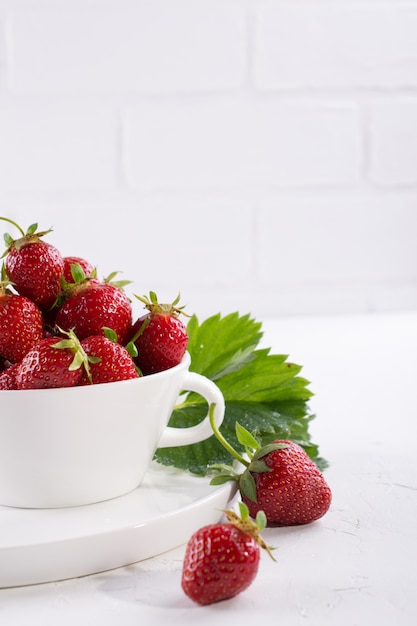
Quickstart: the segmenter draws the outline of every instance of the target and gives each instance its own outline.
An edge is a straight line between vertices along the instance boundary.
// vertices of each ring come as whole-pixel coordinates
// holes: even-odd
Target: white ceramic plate
[[[127,565],[159,554],[185,543],[196,529],[205,524],[218,522],[222,515],[221,511],[235,494],[234,482],[219,486],[211,486],[208,479],[190,475],[175,469],[152,463],[143,483],[138,489],[122,497],[92,505],[61,509],[22,509],[0,506],[0,587],[12,587],[66,579],[95,573]]]

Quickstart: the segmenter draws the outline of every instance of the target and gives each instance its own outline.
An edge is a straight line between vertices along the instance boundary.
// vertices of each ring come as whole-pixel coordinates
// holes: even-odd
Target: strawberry
[[[63,258],[64,267],[63,265],[63,279],[68,283],[77,282],[73,274],[74,270],[72,267],[74,265],[81,268],[85,276],[93,275],[94,270],[94,266],[88,261],[83,258],[74,256],[67,256]],[[76,267],[75,271],[77,271]]]
[[[18,389],[17,385],[16,376],[20,366],[20,363],[16,363],[3,370],[0,374],[0,390],[16,390]]]
[[[193,601],[201,605],[206,605],[227,599],[235,596],[249,587],[257,575],[260,558],[260,547],[266,549],[272,557],[270,550],[259,535],[265,524],[264,516],[260,513],[255,524],[248,517],[248,511],[244,504],[240,503],[240,517],[232,511],[225,511],[227,522],[212,524],[202,527],[193,534],[187,544],[183,564],[181,583],[182,589]]]
[[[20,361],[30,349],[42,339],[43,335],[43,320],[41,312],[34,302],[24,296],[19,295],[8,292],[4,282],[0,284],[0,355],[12,363],[16,363]]]
[[[31,299],[43,311],[48,310],[54,303],[61,289],[61,278],[63,271],[63,259],[61,253],[52,245],[42,240],[42,237],[52,231],[37,232],[37,224],[32,224],[25,233],[14,221],[2,217],[2,219],[11,223],[18,228],[22,236],[14,241],[7,232],[4,237],[7,246],[5,264],[7,275],[18,293]]]
[[[182,359],[187,348],[188,338],[186,327],[178,317],[182,312],[182,307],[178,309],[179,295],[172,304],[159,304],[155,293],[150,291],[150,298],[135,296],[144,303],[149,312],[141,317],[134,323],[130,337],[130,342],[134,343],[138,352],[135,362],[141,371],[145,375],[165,370],[177,365]]]
[[[82,340],[92,335],[103,335],[105,327],[110,328],[116,333],[118,342],[124,344],[131,329],[132,323],[132,310],[130,301],[122,289],[111,283],[87,278],[79,284],[76,284],[58,310],[55,319],[57,326],[67,331],[73,329],[78,338]]]
[[[130,379],[140,377],[132,358],[126,348],[121,345],[102,335],[93,335],[81,341],[82,346],[89,359],[90,379],[84,369],[81,378],[80,385],[94,384],[112,382]],[[94,356],[94,360],[90,358]]]
[[[87,358],[73,333],[68,333],[68,339],[62,339],[55,337],[48,337],[41,340],[33,349],[29,351],[20,363],[16,376],[16,380],[18,389],[39,389],[63,387],[71,387],[77,385],[81,377],[82,372],[81,365],[88,367]]]
[[[279,448],[258,457],[269,468],[264,471],[252,472],[255,483],[256,495],[255,502],[248,495],[242,494],[242,499],[247,505],[251,516],[256,516],[257,511],[263,509],[270,525],[285,526],[308,524],[322,517],[329,508],[332,496],[331,491],[323,475],[301,446],[291,441],[285,440],[276,440],[273,444],[281,444],[286,447]]]
[[[332,497],[331,490],[321,472],[301,446],[289,440],[278,439],[269,444],[263,446],[244,428],[236,422],[236,433],[238,441],[245,447],[249,460],[243,457],[226,441],[214,422],[212,405],[210,411],[210,420],[215,436],[239,462],[247,467],[242,474],[237,474],[233,469],[223,465],[212,467],[221,471],[211,482],[218,485],[226,480],[237,480],[242,500],[248,507],[251,516],[255,517],[259,509],[264,512],[269,525],[286,526],[308,524],[322,517],[329,509]]]

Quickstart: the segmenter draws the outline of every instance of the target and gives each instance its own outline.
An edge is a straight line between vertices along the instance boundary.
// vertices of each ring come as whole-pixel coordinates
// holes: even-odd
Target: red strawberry
[[[83,258],[74,256],[68,256],[63,258],[64,267],[63,268],[63,276],[64,280],[68,283],[72,283],[76,282],[73,273],[74,269],[71,269],[73,265],[79,266],[82,270],[85,276],[90,276],[94,271],[94,266],[88,261]]]
[[[8,277],[18,293],[27,297],[34,301],[41,310],[47,310],[52,306],[61,290],[61,278],[63,270],[63,259],[59,251],[53,246],[40,239],[50,231],[37,232],[37,224],[31,224],[26,233],[14,222],[6,218],[0,218],[13,224],[18,228],[22,236],[14,241],[7,232],[4,237],[7,246],[5,265]]]
[[[256,501],[251,500],[247,495],[242,494],[243,501],[247,504],[251,516],[256,516],[257,510],[264,510],[270,525],[285,526],[298,525],[310,523],[320,518],[328,511],[332,496],[331,491],[323,475],[301,446],[288,440],[278,440],[273,443],[286,445],[284,447],[272,451],[263,456],[258,456],[259,460],[264,462],[269,470],[258,472],[251,472],[255,482],[256,494]]]
[[[55,319],[57,326],[67,331],[73,329],[78,338],[82,340],[92,335],[104,334],[103,328],[110,328],[116,333],[118,342],[124,344],[131,329],[132,323],[132,310],[130,301],[122,289],[113,284],[106,282],[101,282],[96,279],[88,279],[80,284],[75,286],[73,291],[59,309]]]
[[[104,383],[125,380],[140,377],[132,358],[126,348],[102,335],[95,335],[84,339],[81,344],[86,354],[90,357],[89,368],[91,377],[89,378],[86,371],[83,371],[80,382],[81,385]],[[97,360],[90,359],[94,356]]]
[[[18,389],[39,389],[76,386],[80,379],[82,372],[81,366],[86,359],[79,347],[79,342],[69,334],[71,338],[62,340],[56,337],[43,338],[33,349],[28,352],[21,362],[16,376],[16,380]]]
[[[5,369],[0,373],[0,390],[16,390],[18,389],[17,385],[16,376],[20,366],[20,363],[16,363]]]
[[[183,564],[181,584],[184,591],[193,601],[202,605],[206,605],[231,598],[248,588],[257,575],[260,558],[259,546],[270,551],[259,534],[265,523],[262,515],[258,516],[257,523],[252,522],[248,517],[247,507],[241,504],[241,517],[230,511],[225,511],[228,522],[208,525],[201,528],[194,533],[187,544]]]
[[[249,460],[236,452],[219,431],[213,419],[213,407],[210,407],[210,419],[215,436],[241,464],[247,467],[240,476],[234,470],[223,465],[216,468],[220,470],[219,475],[212,480],[213,485],[229,480],[237,480],[243,502],[247,505],[251,516],[255,517],[258,511],[262,510],[265,514],[269,525],[280,526],[300,525],[310,523],[322,517],[329,509],[332,497],[331,490],[321,472],[300,445],[288,440],[278,440],[261,447],[254,437],[237,422],[236,433],[238,441],[245,447]]]
[[[9,293],[3,285],[0,289],[0,355],[12,363],[16,363],[20,361],[30,349],[42,339],[43,335],[43,321],[41,312],[34,302],[23,296],[15,294]]]
[[[155,293],[150,291],[150,298],[135,296],[144,303],[149,312],[137,320],[133,326],[130,339],[136,346],[138,354],[134,360],[144,375],[166,370],[176,365],[182,360],[188,344],[188,337],[186,327],[178,317],[180,313],[183,313],[182,308],[178,308],[179,297],[171,304],[159,304]]]

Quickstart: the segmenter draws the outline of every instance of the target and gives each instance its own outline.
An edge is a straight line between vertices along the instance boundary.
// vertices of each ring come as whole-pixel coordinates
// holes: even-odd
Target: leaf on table
[[[287,355],[270,354],[270,349],[257,349],[262,336],[261,324],[247,315],[232,313],[222,318],[218,313],[200,324],[196,316],[192,317],[187,326],[189,338],[188,348],[191,358],[191,370],[207,377],[216,382],[225,398],[225,416],[220,432],[240,454],[246,451],[236,436],[236,421],[250,432],[264,445],[276,439],[289,439],[301,445],[322,470],[328,465],[319,455],[318,446],[312,442],[309,432],[309,423],[315,417],[310,414],[307,402],[313,394],[308,388],[310,382],[299,375],[302,367],[288,361]],[[205,441],[195,444],[173,448],[159,448],[154,456],[159,463],[176,467],[201,475],[207,474],[211,465],[233,463],[233,457],[213,436]],[[206,416],[208,409],[206,402],[199,394],[193,392],[181,396],[182,404],[177,405],[171,416],[169,425],[181,428],[197,424]]]

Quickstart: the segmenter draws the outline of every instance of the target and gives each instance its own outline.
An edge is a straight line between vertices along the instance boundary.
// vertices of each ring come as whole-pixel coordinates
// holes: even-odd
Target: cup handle
[[[206,377],[194,372],[188,372],[182,386],[182,390],[196,392],[206,399],[209,405],[215,402],[214,419],[217,428],[223,423],[225,408],[225,401],[222,393],[216,384]],[[182,446],[199,442],[209,438],[213,433],[209,418],[209,413],[203,421],[194,426],[185,428],[176,428],[167,426],[163,432],[158,444],[158,448]]]

